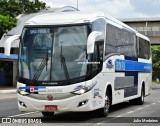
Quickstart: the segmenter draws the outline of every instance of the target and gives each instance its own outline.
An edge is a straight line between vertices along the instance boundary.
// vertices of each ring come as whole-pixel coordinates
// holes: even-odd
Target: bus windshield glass
[[[87,64],[84,62],[87,62],[87,45],[88,29],[88,25],[79,25],[77,26],[69,26],[43,27],[38,28],[36,27],[33,28],[29,27],[24,28],[20,44],[19,61],[19,77],[26,79],[37,81],[59,81],[73,79],[88,75],[87,74]]]

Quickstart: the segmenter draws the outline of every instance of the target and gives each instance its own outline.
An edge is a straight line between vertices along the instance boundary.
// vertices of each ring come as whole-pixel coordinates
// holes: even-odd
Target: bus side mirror
[[[100,32],[94,31],[90,33],[87,40],[87,54],[91,54],[94,53],[94,49],[96,38],[102,34],[102,32]]]
[[[8,56],[10,55],[11,45],[12,42],[18,39],[20,39],[20,35],[15,35],[10,37],[5,41],[4,46],[4,53],[7,57]]]

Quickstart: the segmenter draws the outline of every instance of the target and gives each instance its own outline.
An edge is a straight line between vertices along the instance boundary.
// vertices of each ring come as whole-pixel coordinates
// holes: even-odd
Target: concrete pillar
[[[17,87],[17,79],[16,79],[18,72],[18,67],[17,69],[18,63],[17,61],[13,61],[13,87]]]
[[[148,27],[148,22],[146,22],[145,31],[145,35],[147,35]]]

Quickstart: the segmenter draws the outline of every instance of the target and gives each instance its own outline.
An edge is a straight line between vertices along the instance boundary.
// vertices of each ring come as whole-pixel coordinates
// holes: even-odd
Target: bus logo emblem
[[[106,68],[110,68],[109,69],[113,68],[113,64],[111,59],[109,59],[106,65]]]
[[[34,87],[30,87],[30,92],[33,93],[34,93]]]
[[[52,95],[48,95],[47,98],[49,100],[53,100],[53,96]]]

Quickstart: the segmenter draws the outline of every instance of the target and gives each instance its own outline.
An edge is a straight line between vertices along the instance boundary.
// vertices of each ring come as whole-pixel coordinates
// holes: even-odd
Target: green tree
[[[160,79],[160,46],[152,46],[151,50],[152,48],[152,61],[153,67],[152,65],[153,70],[153,74],[152,72],[153,76],[153,78],[155,81],[157,77],[158,78]]]
[[[40,0],[36,0],[33,2],[34,1],[24,0],[19,0],[20,6],[22,9],[23,13],[31,13],[38,12],[38,11],[43,9],[46,8],[46,4],[43,2],[38,1]]]
[[[20,3],[15,0],[7,0],[9,1],[5,0],[0,0],[0,15],[7,16],[9,16],[13,18],[22,13],[22,8],[20,7]]]
[[[1,36],[9,30],[16,26],[16,23],[17,19],[16,18],[12,18],[8,16],[4,16],[0,15],[0,36]]]
[[[0,0],[0,15],[6,16],[15,17],[22,13],[31,13],[38,12],[38,11],[43,9],[46,8],[46,3],[42,2],[38,1],[40,0],[36,0],[33,2],[34,1],[24,0]]]
[[[5,32],[6,34],[6,31],[11,29],[16,26],[16,21],[17,23],[16,16],[18,16],[19,14],[26,13],[33,13],[38,12],[38,11],[43,9],[46,8],[46,4],[44,2],[40,2],[39,0],[32,1],[26,0],[0,0],[0,39]]]

